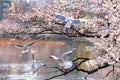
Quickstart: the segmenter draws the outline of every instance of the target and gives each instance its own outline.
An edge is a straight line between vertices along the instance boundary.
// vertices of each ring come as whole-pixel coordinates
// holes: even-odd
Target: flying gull
[[[64,26],[66,30],[71,29],[69,28],[73,25],[79,25],[86,22],[91,21],[88,19],[75,19],[72,17],[67,17],[64,15],[59,13],[55,13],[57,19],[58,18],[60,21],[65,22],[65,26]]]
[[[56,61],[57,64],[58,62],[58,66],[64,69],[65,70],[66,70],[72,67],[73,66],[73,62],[72,61],[68,59],[69,55],[71,55],[76,49],[77,48],[73,48],[73,49],[62,54],[60,58],[57,57],[53,55],[50,55],[50,59],[51,58]]]
[[[34,54],[33,52],[32,56],[33,62],[31,66],[32,72],[31,70],[32,74],[34,74],[36,77],[41,68],[46,67],[46,64],[42,63],[41,63],[35,59]]]
[[[30,47],[38,41],[33,41],[33,42],[29,44],[25,44],[21,45],[19,44],[15,44],[15,47],[19,48],[20,50],[21,48],[21,53],[24,54],[29,52],[28,48]]]

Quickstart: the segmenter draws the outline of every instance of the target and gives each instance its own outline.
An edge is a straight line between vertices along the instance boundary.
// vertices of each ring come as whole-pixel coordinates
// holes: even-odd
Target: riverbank
[[[36,40],[30,39],[32,40],[27,40],[13,39],[5,38],[1,38],[0,41],[0,46],[8,46],[14,44],[28,44],[34,41]],[[61,46],[66,45],[66,43],[61,41],[57,41],[49,40],[38,40],[37,44],[34,45],[50,45]]]

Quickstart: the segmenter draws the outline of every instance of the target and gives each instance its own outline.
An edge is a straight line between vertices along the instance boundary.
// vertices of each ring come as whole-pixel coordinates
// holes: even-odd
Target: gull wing
[[[71,51],[66,52],[61,55],[61,60],[64,62],[68,61],[68,56],[72,54],[73,52],[73,50],[69,50]]]
[[[62,21],[65,21],[66,19],[67,18],[63,15],[59,13],[55,13],[56,17],[57,18]]]
[[[72,23],[72,22],[69,18],[67,21],[66,19],[66,23],[64,27],[66,28],[70,28]]]
[[[22,49],[24,46],[23,45],[15,44],[14,43],[15,47]]]
[[[89,19],[73,19],[72,22],[74,24],[79,24],[84,23],[90,21]]]
[[[31,67],[33,68],[31,69],[39,69],[44,67],[48,65],[44,64],[45,63],[39,63],[35,62],[37,63],[33,63]]]
[[[46,64],[42,63],[38,63],[38,69],[48,66]]]
[[[34,64],[34,67],[32,64],[33,73],[36,73],[37,72],[42,68],[46,66],[47,65],[43,63],[40,63],[36,64],[36,68]]]
[[[26,46],[29,47],[36,43],[37,41],[38,40],[34,41],[31,43]]]
[[[37,64],[33,62],[31,66],[31,67],[34,71],[35,67],[35,64]]]
[[[59,58],[53,55],[50,55],[49,57],[55,60],[59,60]]]

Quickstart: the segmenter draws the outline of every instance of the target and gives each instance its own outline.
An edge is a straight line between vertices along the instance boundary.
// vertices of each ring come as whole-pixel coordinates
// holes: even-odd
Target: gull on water
[[[37,75],[41,68],[48,66],[47,65],[36,60],[34,56],[34,52],[32,55],[33,62],[31,66],[31,71],[33,75],[34,73],[34,76],[38,76]]]
[[[69,28],[73,25],[79,25],[86,22],[91,21],[88,19],[75,19],[72,17],[67,17],[64,15],[59,13],[55,13],[57,19],[58,18],[60,21],[65,22],[65,26],[64,26],[66,30],[71,29]]]
[[[14,44],[15,46],[16,47],[20,49],[21,49],[21,54],[24,54],[29,52],[28,48],[30,47],[38,41],[33,41],[33,42],[29,44],[25,44],[21,45],[19,44]]]
[[[39,72],[40,72],[41,68],[47,68],[47,65],[43,63],[42,63],[35,59],[34,54],[33,52],[32,55],[32,63],[28,64],[30,63],[24,64],[19,65],[21,64],[18,65],[18,64],[10,66],[13,68],[19,71],[24,71],[26,74],[33,75],[32,79],[33,78],[37,77],[37,76]],[[18,67],[22,67],[22,69],[20,68]]]
[[[73,66],[73,62],[72,61],[68,59],[68,56],[72,54],[76,49],[77,48],[73,48],[73,49],[62,54],[60,58],[57,57],[53,55],[50,55],[50,59],[51,58],[57,62],[55,63],[59,65],[58,66],[64,69],[65,70],[66,70],[72,67]]]

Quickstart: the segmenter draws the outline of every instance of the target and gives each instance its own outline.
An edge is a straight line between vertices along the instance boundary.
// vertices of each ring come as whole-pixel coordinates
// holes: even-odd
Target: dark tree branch
[[[79,59],[83,59],[83,61],[82,61],[78,64],[76,65],[71,69],[66,72],[65,72],[61,69],[57,67],[54,68],[56,68],[63,72],[63,73],[49,78],[44,80],[48,80],[58,77],[69,74],[71,72],[75,70],[76,68],[77,70],[77,66],[78,67],[83,63],[88,60],[90,59],[86,58],[75,58],[77,59],[73,60],[73,62],[79,60]]]
[[[108,76],[112,71],[113,73],[113,69],[109,71],[104,78]]]
[[[69,37],[78,37],[76,36],[83,37],[95,37],[100,38],[101,36],[102,35],[95,34],[91,33],[93,34],[89,33],[81,33],[74,29],[71,29],[77,32],[75,33],[69,33],[65,31],[64,33],[62,30],[62,32],[54,30],[50,28],[47,28],[43,30],[35,33],[36,32],[32,33],[27,33],[30,34],[34,35],[43,34],[52,34],[65,35]]]
[[[77,58],[72,61],[74,62],[81,59],[86,60],[91,60],[88,58],[84,58],[80,57],[82,58]]]
[[[66,72],[65,72],[59,68],[57,66],[56,68],[63,72],[64,72],[64,73],[51,77],[45,80],[48,80],[58,77],[65,75],[67,75],[68,74],[76,69],[76,70],[84,72],[90,74],[97,72],[97,71],[105,68],[111,65],[107,64],[107,63],[102,66],[99,66],[98,68],[90,70],[90,71],[84,69],[78,68],[81,64],[89,60],[88,58],[77,58],[74,60],[72,61],[74,62],[78,60],[82,59],[82,61],[80,61],[80,63],[76,65],[71,69]]]
[[[57,75],[50,78],[44,80],[48,80],[58,77],[65,75],[65,73],[63,73],[58,75]]]

